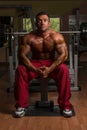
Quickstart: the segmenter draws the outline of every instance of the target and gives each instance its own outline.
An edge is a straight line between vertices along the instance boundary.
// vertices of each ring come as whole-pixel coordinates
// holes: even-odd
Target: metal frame
[[[8,35],[8,40],[9,48],[8,46],[9,50],[9,63],[10,77],[10,85],[11,87],[6,90],[8,91],[13,91],[13,87],[14,77],[14,71],[13,58],[13,43],[12,36],[13,35],[9,34],[13,32],[13,30],[12,26],[9,28],[9,32],[10,32]],[[11,17],[10,24],[12,25],[13,23],[13,17]]]
[[[69,70],[72,82],[71,80],[72,83],[73,81],[73,87],[72,85],[71,90],[79,90],[78,83],[78,44],[76,39],[74,39],[74,44],[73,42],[74,46],[74,58],[73,60],[73,55],[72,50],[73,52],[72,48],[72,44],[69,45],[69,60],[70,58],[69,65]],[[13,82],[14,78],[13,80],[12,75],[14,75],[13,62],[13,55],[11,55],[13,54],[9,55],[10,61],[9,59],[10,63],[9,61],[10,65],[10,79],[11,85],[13,88],[13,84],[14,80]],[[15,35],[16,39],[15,37],[15,44],[14,42],[15,45],[15,49],[14,47],[15,51],[15,62],[16,66],[15,64],[15,70],[18,65],[17,54],[18,44],[17,46],[18,40],[17,42],[18,38],[19,35]],[[10,40],[9,43],[11,41],[12,43],[12,39],[8,39]],[[8,35],[11,37],[11,34]],[[73,64],[74,61],[74,66]],[[10,44],[12,44],[11,42]]]
[[[13,23],[13,17],[11,17],[10,24],[11,25],[9,29],[9,33],[6,33],[9,45],[9,62],[10,76],[10,86],[7,90],[7,92],[10,92],[14,90],[14,83],[15,71],[18,65],[17,55],[18,43],[17,45],[18,41],[18,35],[13,35],[16,36],[14,43],[12,39],[13,31],[13,25],[12,27]],[[33,14],[31,14],[32,12],[32,7],[30,6],[20,6],[10,5],[12,6],[5,5],[7,6],[3,5],[5,6],[0,6],[0,8],[16,8],[25,9],[25,7],[28,11],[28,17],[30,17],[33,28],[34,29],[35,29],[34,22]],[[13,44],[15,44],[15,49],[14,47],[15,51],[15,55],[13,52]],[[15,56],[15,66],[14,63],[14,54]]]
[[[71,90],[75,90],[76,91],[80,89],[78,85],[78,36],[80,33],[81,32],[77,30],[75,31],[60,31],[60,33],[70,34],[74,34],[74,39],[73,43],[74,47],[74,59],[73,56],[72,43],[70,43],[69,48],[69,59],[70,57],[69,61],[70,59],[69,64],[69,70],[72,82],[71,80],[72,83],[73,81],[73,86],[71,86]],[[15,55],[15,61],[16,65],[14,68],[13,61],[13,55],[11,51],[10,53],[11,50],[12,51],[12,43],[13,45],[12,41],[13,42],[11,38],[13,34],[16,38],[15,38],[16,40],[14,44],[15,44],[15,51],[17,52],[18,47],[17,43],[19,42],[17,41],[18,39],[19,34],[20,36],[25,34],[28,32],[13,32],[11,29],[9,33],[7,33],[9,36],[9,45],[11,45],[11,48],[9,48],[10,50],[9,49],[9,57],[10,73],[10,78],[11,88],[10,86],[9,91],[13,90],[14,89],[13,85],[14,81],[14,72],[18,64],[17,58],[17,54],[16,52]],[[33,30],[35,30],[34,19],[32,16],[33,16],[32,13],[32,8],[29,8],[28,11],[28,16],[31,17],[32,27],[33,25]],[[74,61],[74,66],[73,64]]]

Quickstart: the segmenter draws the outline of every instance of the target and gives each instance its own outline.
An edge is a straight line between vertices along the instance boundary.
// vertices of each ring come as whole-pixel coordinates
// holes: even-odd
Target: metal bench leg
[[[41,101],[44,102],[48,101],[48,78],[41,78],[40,81],[40,87],[41,97]]]
[[[51,110],[53,110],[54,104],[54,102],[52,101],[48,101],[48,83],[49,79],[47,78],[41,78],[39,79],[40,83],[40,87],[41,97],[41,101],[36,101],[36,105],[35,103],[36,108],[42,107],[45,108],[43,107],[47,108],[51,108]]]

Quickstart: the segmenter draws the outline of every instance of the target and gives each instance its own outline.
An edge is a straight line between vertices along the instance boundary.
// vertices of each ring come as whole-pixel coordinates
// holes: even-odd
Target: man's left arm
[[[64,38],[61,34],[57,34],[59,35],[55,36],[54,44],[56,45],[54,45],[56,50],[54,51],[57,51],[58,55],[54,61],[53,62],[51,66],[49,67],[44,66],[42,67],[44,71],[43,72],[43,77],[46,78],[49,74],[50,73],[57,67],[62,63],[66,61],[68,57],[67,45],[66,44]]]
[[[63,63],[67,60],[68,56],[68,52],[66,43],[63,36],[60,34],[57,35],[59,36],[55,36],[58,38],[55,38],[55,48],[58,54],[58,55],[52,64],[49,68],[50,73],[51,72],[58,66],[62,63]]]

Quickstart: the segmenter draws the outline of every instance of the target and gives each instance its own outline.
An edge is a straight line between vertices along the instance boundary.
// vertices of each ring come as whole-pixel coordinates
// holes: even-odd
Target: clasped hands
[[[49,67],[45,66],[42,66],[38,68],[37,67],[36,71],[39,75],[40,76],[44,78],[48,77],[48,75],[50,72],[49,71]]]

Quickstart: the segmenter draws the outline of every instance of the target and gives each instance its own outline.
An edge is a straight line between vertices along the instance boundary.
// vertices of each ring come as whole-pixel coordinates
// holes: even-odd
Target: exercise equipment
[[[39,92],[40,90],[40,80],[34,79],[33,79],[30,84],[29,90],[32,92]],[[57,88],[55,84],[55,81],[53,79],[49,79],[48,81],[48,85],[47,88],[48,86],[48,91],[50,92],[54,92],[58,89]]]
[[[7,90],[7,92],[12,92],[14,88],[14,84],[13,86],[14,82],[14,80],[15,70],[18,65],[17,54],[18,46],[17,42],[18,44],[18,35],[17,38],[15,34],[14,36],[12,35],[13,31],[13,22],[14,20],[12,16],[10,19],[10,26],[8,30],[9,31],[5,33],[4,31],[4,33],[7,37],[8,44],[9,46],[8,45],[9,50],[8,48],[9,52],[9,59],[10,73],[10,86]],[[30,19],[32,24],[33,31],[35,28],[33,16],[32,7],[30,6],[17,6],[11,5],[10,7],[8,6],[3,6],[0,8],[16,8],[24,10],[27,10],[27,16],[31,18]],[[13,41],[12,37],[16,37],[15,38]]]
[[[72,83],[71,90],[75,90],[76,91],[80,90],[80,87],[78,85],[78,53],[79,37],[82,32],[83,34],[83,29],[82,27],[80,31],[78,28],[78,25],[76,29],[77,30],[64,31],[60,31],[60,33],[68,35],[71,37],[72,37],[74,38],[70,40],[69,45],[69,66],[68,64],[71,80],[71,85]],[[22,36],[28,33],[29,32],[13,32],[12,28],[8,33],[6,32],[3,33],[8,36],[9,47],[12,47],[8,49],[10,50],[9,53],[11,55],[9,55],[10,73],[10,77],[11,87],[7,90],[11,91],[9,90],[13,89],[14,78],[11,77],[14,77],[14,72],[18,64],[17,57],[18,41],[19,38],[18,37]],[[27,13],[28,17],[32,18],[31,19],[31,22],[33,27],[33,31],[35,29],[34,20],[34,18],[32,14],[32,9],[30,6],[29,9]],[[12,46],[13,44],[15,45],[14,50],[15,48],[15,61],[14,61],[13,60],[13,55],[14,55],[12,50],[13,50]],[[14,36],[14,41],[12,40],[12,36]],[[52,81],[51,79],[51,83],[55,83]],[[13,62],[15,62],[15,66],[14,67],[14,63]],[[74,48],[74,49],[71,48],[75,47]],[[78,19],[77,22],[78,24]]]
[[[75,90],[80,90],[80,88],[78,86],[78,34],[79,36],[81,32],[82,33],[83,30],[79,31],[61,31],[59,32],[63,34],[64,33],[68,35],[71,34],[69,35],[73,35],[74,39],[73,37],[73,43],[71,43],[70,42],[69,49],[69,56],[70,60],[69,69],[71,77],[72,82],[75,82],[72,84],[74,84],[72,88],[70,89]],[[17,41],[19,36],[21,36],[22,34],[22,36],[28,32],[13,32],[11,29],[9,33],[6,34],[10,37],[8,38],[9,40],[8,41],[10,46],[9,47],[9,53],[11,57],[9,58],[11,58],[9,64],[10,62],[10,67],[11,73],[10,71],[11,75],[10,77],[11,79],[11,85],[13,88],[13,81],[12,76],[13,78],[12,73],[13,73],[15,72],[11,72],[15,70],[18,64],[17,61],[17,54],[16,52],[16,56],[15,60],[16,58],[15,62],[16,66],[14,70],[13,68],[14,68],[14,65],[13,67],[12,69],[13,57],[12,59],[13,55],[11,51],[13,50],[11,49],[13,42],[12,44],[13,40],[12,42],[12,37],[14,34],[14,40],[15,38],[14,42],[16,43],[14,43],[16,46],[16,50],[14,51],[17,51],[18,45],[17,46],[18,41]],[[72,53],[72,44],[73,44],[74,48],[74,59],[73,57],[71,53]],[[74,65],[73,63],[74,61]]]
[[[54,106],[54,102],[52,101],[48,101],[48,83],[49,79],[47,78],[41,78],[39,79],[40,85],[41,100],[40,101],[36,101],[35,106],[37,108],[50,108],[48,109],[53,110]]]
[[[82,30],[80,34],[80,38],[83,42],[84,47],[85,45],[86,40],[87,42],[87,23],[82,23],[80,26],[80,30]]]
[[[67,34],[68,36],[68,34],[72,34],[74,38],[73,39],[72,43],[70,43],[69,46],[69,58],[70,62],[68,66],[69,66],[69,70],[71,78],[71,79],[73,86],[72,85],[71,89],[77,91],[75,90],[80,90],[79,86],[78,85],[78,35],[80,34],[80,30],[79,32],[75,32],[75,30],[73,35],[73,31],[69,31],[71,32],[67,32]],[[11,72],[11,87],[13,87],[13,84],[14,80],[12,78],[12,73],[14,73],[14,71],[16,68],[18,64],[17,57],[17,51],[18,45],[17,45],[18,41],[17,42],[19,35],[20,37],[22,33],[24,36],[24,32],[21,33],[17,32],[14,36],[14,42],[16,43],[14,43],[16,46],[14,49],[15,49],[15,54],[16,58],[15,56],[15,63],[16,65],[15,68],[13,64],[13,68],[15,69],[12,69],[13,60],[12,62],[13,59],[12,56],[13,58],[13,54],[10,55],[12,59],[9,60],[11,61],[9,62],[11,66],[10,65],[11,70],[10,74]],[[13,43],[12,42],[13,42],[11,36],[12,38],[13,31],[12,33],[8,33],[9,39],[9,41],[8,41],[11,46],[9,47],[11,47]],[[74,53],[72,49],[72,44],[73,44],[74,48]],[[61,33],[66,33],[65,30],[64,32]],[[9,55],[11,52],[12,54],[11,50],[12,51],[11,49]],[[73,54],[71,53],[73,52]]]
[[[27,110],[26,108],[25,115],[26,116],[63,116],[60,109],[58,105],[54,105],[54,109],[52,110],[47,107],[48,108],[36,108],[35,106],[31,106],[31,104],[28,108]],[[72,116],[75,116],[75,111],[73,106],[72,112]]]
[[[79,31],[59,31],[59,33],[64,34],[78,34],[83,33],[83,30]],[[25,36],[23,35],[30,33],[28,32],[18,32],[6,33],[5,31],[4,35],[5,34],[8,35],[6,34],[16,35]]]
[[[78,54],[79,52],[79,59],[81,55],[81,54],[85,52],[87,52],[87,22],[82,22],[80,26],[80,30],[84,30],[80,33],[79,46]],[[79,63],[80,65],[80,62]]]
[[[41,100],[35,102],[35,105],[29,105],[28,109],[26,109],[25,116],[62,116],[62,115],[61,111],[58,105],[54,105],[54,102],[48,99],[48,83],[50,79],[48,78],[41,78],[37,80],[40,82],[40,88]],[[75,116],[75,112],[73,107],[72,113],[73,111],[73,116]]]
[[[22,36],[28,32],[14,32],[13,29],[13,20],[14,20],[12,16],[10,22],[9,32],[5,32],[3,33],[7,36],[9,48],[9,61],[10,77],[10,88],[7,89],[8,93],[9,92],[13,91],[14,87],[14,77],[15,71],[17,67],[18,63],[17,58],[18,40],[18,37],[21,36]],[[57,105],[56,109],[53,109],[55,108],[53,101],[48,101],[48,79],[40,79],[41,96],[41,101],[36,101],[34,108],[37,109],[41,114],[42,109],[44,108],[45,110],[42,115],[45,115],[45,111],[47,116],[47,112],[49,115],[49,112],[48,112],[50,108],[50,112],[54,112],[55,114],[56,116],[58,113],[59,112],[60,114],[59,110],[60,111],[58,106]],[[31,19],[31,23],[32,23],[33,30],[35,29],[34,20],[34,18],[32,14],[32,8],[28,6],[28,7],[25,7],[21,9],[25,9],[26,8],[28,17],[32,18]],[[74,83],[73,90],[78,90],[78,86],[77,79],[74,79]],[[75,36],[80,33],[79,31],[75,32],[77,31],[74,32],[64,31],[59,33],[73,34],[77,34]],[[6,6],[6,8],[20,8],[22,7],[20,6]],[[77,68],[74,68],[73,74],[75,78],[75,73],[77,73]],[[31,111],[28,111],[25,113],[30,114],[31,114]],[[70,73],[72,72],[71,69],[70,65],[69,67],[70,69]],[[55,110],[58,112],[56,114],[55,111]],[[14,41],[12,37],[14,36]],[[79,44],[74,44],[77,45]],[[15,51],[15,55],[14,53]],[[15,56],[15,60],[14,58]],[[41,112],[40,110],[41,108]],[[36,110],[35,112],[36,114]],[[5,6],[4,7],[5,9]],[[52,113],[51,114],[52,116]]]
[[[74,14],[69,16],[69,30],[72,30],[70,31],[74,30],[78,31],[79,29],[80,33],[78,37],[78,43],[77,41],[78,45],[78,49],[77,47],[78,51],[78,55],[77,53],[78,58],[77,56],[78,63],[78,67],[80,67],[80,57],[83,52],[87,52],[87,39],[86,41],[87,37],[87,15],[81,14],[80,13],[79,9],[77,8],[75,9],[74,10]]]

